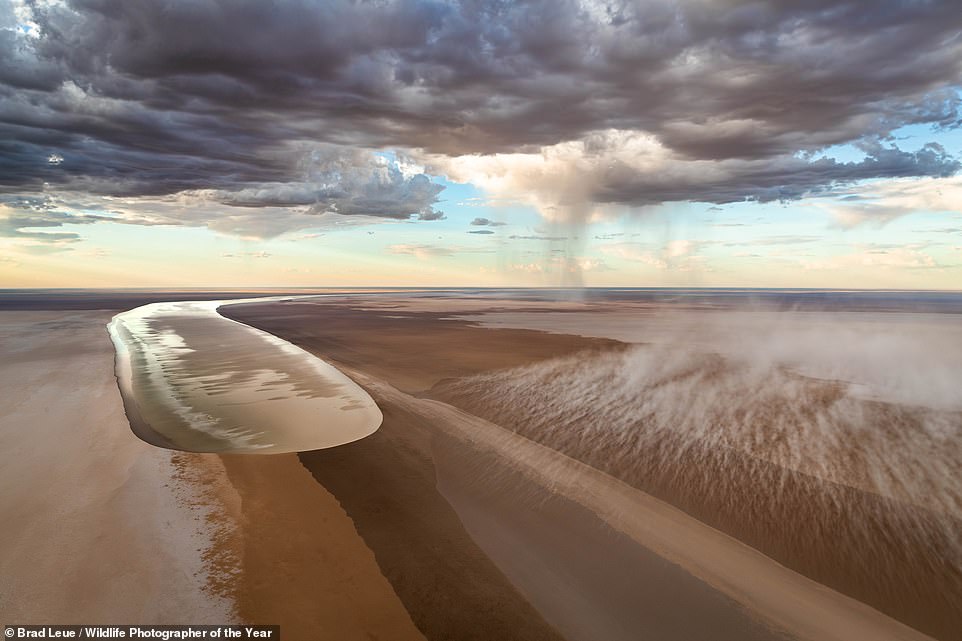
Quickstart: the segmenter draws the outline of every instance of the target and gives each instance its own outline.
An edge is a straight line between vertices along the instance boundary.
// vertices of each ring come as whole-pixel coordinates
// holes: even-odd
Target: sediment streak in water
[[[203,452],[277,453],[328,448],[357,440],[373,433],[381,424],[382,414],[368,394],[337,369],[303,350],[275,336],[219,315],[216,308],[234,301],[153,303],[116,315],[108,327],[117,354],[115,370],[132,430],[142,439],[153,444],[174,449]]]

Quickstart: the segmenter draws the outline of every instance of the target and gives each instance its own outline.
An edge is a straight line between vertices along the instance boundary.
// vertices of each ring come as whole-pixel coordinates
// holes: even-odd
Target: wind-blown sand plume
[[[783,631],[792,637],[814,641],[864,639],[898,639],[922,641],[928,637],[863,604],[834,592],[780,565],[746,545],[696,521],[679,510],[638,491],[597,470],[486,421],[436,401],[412,397],[358,371],[350,373],[382,401],[397,404],[430,420],[446,433],[470,445],[475,450],[507,462],[509,469],[527,479],[526,483],[511,485],[511,492],[529,493],[531,482],[584,507],[613,528],[682,567],[736,601],[776,629],[760,638],[777,638]],[[753,638],[759,633],[747,628],[738,633],[739,638]],[[681,632],[676,628],[663,631],[672,639]],[[455,476],[480,479],[461,470]],[[711,617],[710,610],[700,610],[702,616]],[[506,492],[508,485],[501,483],[499,493]],[[540,600],[546,598],[542,583]]]
[[[776,367],[767,368],[714,355],[638,346],[620,353],[590,354],[439,384],[431,394],[590,464],[685,509],[702,520],[732,534],[783,563],[943,638],[956,638],[962,622],[957,604],[962,602],[962,492],[960,488],[962,419],[961,412],[864,399],[851,392],[847,382],[816,380]]]

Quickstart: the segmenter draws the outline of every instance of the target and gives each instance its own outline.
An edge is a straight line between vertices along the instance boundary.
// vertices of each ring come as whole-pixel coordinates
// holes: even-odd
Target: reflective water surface
[[[381,423],[382,414],[368,394],[337,369],[305,351],[272,335],[221,316],[216,309],[231,301],[204,301],[200,302],[166,302],[146,305],[115,316],[108,328],[117,353],[116,368],[118,381],[132,428],[139,437],[155,445],[187,451],[272,453],[321,449],[354,441],[373,433]]]

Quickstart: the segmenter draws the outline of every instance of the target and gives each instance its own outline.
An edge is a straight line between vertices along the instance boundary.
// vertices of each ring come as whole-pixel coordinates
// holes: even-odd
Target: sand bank
[[[377,407],[364,391],[330,365],[290,344],[267,333],[224,318],[215,311],[226,301],[149,304],[115,316],[109,327],[116,348],[118,380],[133,431],[153,445],[197,452],[279,453],[332,447],[365,437],[376,430],[382,418]]]

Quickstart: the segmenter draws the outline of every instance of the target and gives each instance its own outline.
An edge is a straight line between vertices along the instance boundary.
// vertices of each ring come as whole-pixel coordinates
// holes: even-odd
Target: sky
[[[595,0],[456,0],[256,1],[0,0],[0,287],[638,286],[962,289],[962,14],[956,1],[695,0],[614,2]]]

